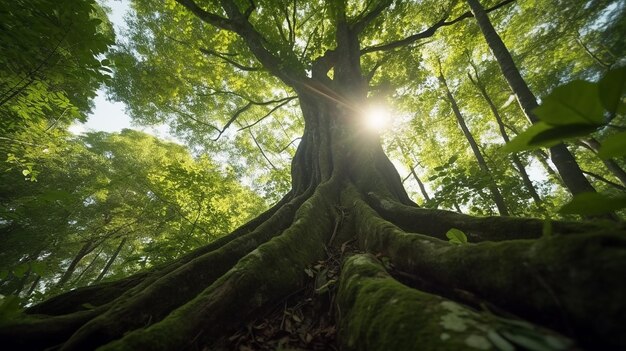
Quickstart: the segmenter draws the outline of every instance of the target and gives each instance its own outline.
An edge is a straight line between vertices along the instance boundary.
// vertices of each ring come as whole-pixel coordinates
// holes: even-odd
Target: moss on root
[[[623,298],[626,294],[626,281],[616,277],[622,277],[626,271],[626,232],[604,231],[566,236],[552,236],[534,240],[516,240],[458,245],[423,235],[407,233],[381,218],[365,202],[357,202],[355,206],[356,227],[361,246],[371,252],[381,252],[389,256],[397,269],[414,274],[444,289],[463,289],[518,315],[549,326],[575,337],[588,346],[601,345],[609,349],[626,348],[626,325],[621,322],[626,310]]]
[[[458,303],[405,286],[393,279],[373,256],[365,254],[349,257],[344,263],[338,295],[338,302],[340,314],[340,324],[339,335],[345,349],[350,350],[481,350],[512,349],[526,338],[543,346],[548,350],[563,350],[572,346],[571,341],[548,331],[537,328],[525,322],[508,320],[477,312]]]
[[[379,215],[396,225],[404,231],[423,234],[446,240],[446,232],[452,228],[460,229],[465,232],[470,242],[511,240],[518,239],[531,239],[540,238],[543,234],[546,223],[545,220],[534,218],[523,218],[499,216],[477,217],[444,210],[419,208],[405,205],[388,198],[382,197],[372,192],[367,195],[367,203],[374,208]],[[554,235],[582,233],[610,228],[617,230],[626,230],[624,224],[610,221],[582,222],[550,221],[550,230]]]
[[[247,319],[259,308],[296,290],[304,284],[306,266],[321,258],[325,252],[322,243],[328,240],[332,232],[332,209],[321,194],[330,195],[319,190],[297,210],[295,221],[285,232],[260,246],[245,256],[231,269],[193,299],[171,313],[161,321],[144,329],[138,329],[129,333],[122,338],[103,346],[101,350],[135,350],[139,349],[162,350],[182,349],[195,342],[202,344],[211,344],[225,332],[231,331]]]

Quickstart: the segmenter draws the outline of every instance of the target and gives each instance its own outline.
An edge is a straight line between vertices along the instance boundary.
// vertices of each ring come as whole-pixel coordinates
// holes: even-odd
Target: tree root
[[[517,315],[576,338],[584,346],[608,349],[626,348],[626,327],[619,322],[626,313],[623,298],[626,294],[626,283],[619,279],[626,270],[626,238],[621,230],[590,224],[577,228],[570,223],[553,222],[553,234],[536,239],[493,241],[514,237],[538,237],[543,231],[543,221],[493,217],[478,218],[441,211],[420,209],[370,195],[368,204],[354,185],[342,183],[332,177],[327,183],[287,201],[231,234],[168,265],[115,282],[69,292],[29,309],[28,314],[0,327],[3,346],[16,349],[38,349],[53,347],[63,350],[88,350],[100,347],[104,350],[170,350],[190,347],[210,347],[281,300],[307,286],[307,269],[331,252],[363,251],[388,256],[395,273],[422,282],[413,289],[403,285],[388,275],[375,257],[360,254],[346,261],[340,278],[341,284],[336,306],[340,322],[339,341],[346,349],[388,349],[414,347],[437,349],[523,346],[527,341],[547,343],[558,350],[572,347],[567,339],[520,321],[501,318]],[[457,245],[441,239],[451,226],[466,231],[476,243]],[[487,306],[502,316],[476,311],[450,299],[469,303],[476,308]],[[421,234],[409,233],[401,228],[418,228]],[[58,316],[40,316],[31,313],[63,314]],[[466,292],[471,298],[464,298],[454,291]],[[394,218],[399,221],[401,229],[389,220]]]
[[[226,331],[230,331],[250,317],[252,312],[267,304],[291,293],[303,286],[306,266],[319,259],[325,254],[321,243],[329,239],[332,228],[332,210],[320,194],[319,190],[300,207],[296,215],[297,220],[279,236],[263,244],[240,260],[236,265],[193,299],[171,313],[161,321],[144,329],[138,329],[103,347],[102,350],[135,350],[140,349],[163,350],[172,350],[187,347],[194,342],[211,344]]]
[[[396,281],[386,272],[381,263],[369,254],[353,255],[344,262],[338,295],[340,338],[344,350],[469,350],[473,349],[486,350],[490,349],[513,350],[529,340],[540,345],[546,345],[545,349],[569,349],[573,345],[572,341],[547,330],[538,328],[526,322],[496,317],[488,313],[480,313],[455,302],[414,289],[409,288]],[[561,348],[546,347],[555,345]]]
[[[531,218],[523,218],[496,216],[484,217],[476,217],[444,210],[418,208],[405,205],[392,200],[380,197],[373,193],[369,193],[367,199],[368,204],[378,212],[382,217],[405,231],[422,234],[446,240],[446,232],[453,228],[462,230],[467,236],[470,242],[511,240],[516,239],[533,239],[540,238],[546,231],[552,234],[563,234],[584,233],[612,228],[619,230],[625,230],[624,225],[609,221],[599,223],[593,222],[580,222],[550,221],[550,229],[546,228],[546,220]]]
[[[626,233],[607,230],[599,232],[566,236],[550,236],[535,240],[516,240],[459,245],[423,235],[407,233],[380,217],[363,201],[357,201],[354,208],[357,233],[361,247],[370,252],[380,252],[388,256],[398,269],[418,276],[445,289],[464,289],[502,308],[539,323],[576,337],[583,343],[596,346],[601,342],[609,349],[626,346],[626,326],[620,322],[626,311],[622,296],[626,296],[626,282],[622,279],[615,279],[626,273]]]

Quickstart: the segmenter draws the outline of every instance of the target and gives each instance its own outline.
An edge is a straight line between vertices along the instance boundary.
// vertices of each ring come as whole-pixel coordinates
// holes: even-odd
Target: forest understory
[[[353,184],[338,192],[332,181],[319,186],[312,194],[288,197],[256,219],[231,234],[168,265],[117,281],[74,290],[27,309],[28,315],[14,324],[0,328],[3,341],[13,349],[108,350],[238,349],[243,350],[284,348],[321,349],[466,349],[619,349],[624,347],[624,281],[619,278],[625,270],[626,250],[623,224],[609,224],[552,222],[549,231],[542,220],[499,217],[478,218],[440,210],[421,209],[371,194],[362,196]],[[466,233],[470,243],[454,243],[446,240],[445,233],[453,227]]]

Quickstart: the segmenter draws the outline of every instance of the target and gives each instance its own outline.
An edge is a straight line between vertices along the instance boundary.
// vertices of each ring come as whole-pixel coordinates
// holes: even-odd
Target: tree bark
[[[37,350],[49,348],[64,350],[161,350],[235,348],[232,342],[239,329],[254,335],[257,323],[275,311],[285,320],[288,302],[294,308],[310,301],[326,301],[329,311],[313,308],[309,319],[322,313],[336,324],[326,332],[331,335],[337,326],[337,342],[344,350],[467,349],[521,349],[527,339],[546,348],[576,349],[575,343],[562,333],[588,348],[621,349],[626,347],[625,303],[626,283],[621,277],[626,268],[626,230],[622,224],[568,223],[506,217],[474,217],[446,211],[417,208],[402,187],[400,177],[383,151],[378,136],[363,129],[357,107],[367,102],[357,59],[358,39],[340,11],[336,69],[332,80],[326,76],[327,70],[314,69],[306,84],[295,83],[306,128],[291,165],[292,190],[271,208],[237,230],[170,263],[122,279],[73,290],[27,309],[22,316],[0,326],[0,337],[6,349]],[[251,33],[254,29],[233,1],[221,0],[229,19],[195,10],[196,14],[248,37],[244,39],[265,66],[273,63],[275,58]],[[471,243],[456,244],[447,240],[446,232],[453,228],[465,231]],[[291,333],[279,317],[276,327],[281,333],[277,340]],[[298,75],[279,72],[281,80],[292,82]],[[534,326],[531,322],[553,328],[556,332]],[[178,0],[194,9],[190,0]],[[328,277],[332,267],[338,273]],[[521,322],[514,314],[527,319]]]
[[[451,92],[441,70],[440,69],[439,80],[446,95],[447,99],[450,104],[458,123],[472,150],[480,168],[490,180],[490,184],[488,187],[500,215],[504,216],[508,216],[509,212],[503,197],[492,175],[491,171],[484,158],[474,138],[466,124],[463,116],[454,97]]]
[[[539,122],[533,112],[538,106],[536,98],[521,75],[510,53],[492,25],[486,12],[478,0],[466,0],[469,6],[485,39],[497,61],[507,82],[514,93],[521,108],[524,114],[532,124]],[[584,176],[574,157],[564,144],[560,144],[550,148],[550,156],[568,190],[574,195],[585,192],[595,192],[595,190]]]

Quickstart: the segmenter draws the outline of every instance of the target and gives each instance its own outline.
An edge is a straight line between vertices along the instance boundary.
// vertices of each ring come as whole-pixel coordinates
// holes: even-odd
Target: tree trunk
[[[430,196],[429,196],[423,183],[418,176],[415,171],[415,167],[411,167],[410,170],[411,174],[416,181],[425,200],[426,201],[430,201]]]
[[[576,349],[571,340],[560,335],[565,333],[583,346],[599,349],[626,348],[625,302],[626,282],[619,278],[626,269],[626,228],[618,224],[553,222],[547,226],[542,220],[507,217],[474,217],[447,211],[417,208],[402,187],[400,177],[383,151],[378,137],[362,128],[358,107],[367,102],[358,60],[358,35],[339,14],[335,68],[333,81],[316,64],[305,84],[295,84],[306,128],[291,165],[292,190],[271,208],[237,230],[170,263],[119,280],[73,290],[27,309],[24,315],[0,326],[1,345],[6,349],[115,350],[247,349],[264,340],[264,348],[321,349],[316,342],[323,339],[322,349],[389,350],[521,349],[530,342],[537,349]],[[237,31],[250,32],[233,2],[223,1],[228,17],[239,19]],[[471,244],[456,244],[447,240],[446,234],[452,227],[465,232]],[[300,327],[322,326],[313,335],[299,334]],[[253,42],[247,45],[264,61],[263,50]],[[293,76],[282,75],[290,83]],[[236,344],[246,336],[246,344]]]
[[[468,76],[473,85],[477,88],[488,105],[498,125],[500,133],[505,143],[509,143],[510,139],[506,131],[505,125],[497,108],[488,93],[485,86],[481,81],[476,66],[470,61],[475,73],[475,78],[468,72]],[[523,183],[526,188],[538,207],[542,208],[542,201],[527,173],[523,163],[517,154],[512,154],[511,159],[517,170],[522,178]]]
[[[522,110],[531,123],[536,123],[539,121],[532,111],[538,106],[536,98],[524,80],[514,62],[510,53],[492,25],[486,12],[478,0],[466,0],[488,44],[500,67],[505,78],[515,95]],[[595,190],[584,176],[577,163],[574,157],[564,144],[560,144],[550,148],[550,154],[552,161],[556,167],[564,183],[573,195],[585,192],[595,192]]]
[[[468,128],[458,106],[456,100],[452,94],[442,73],[440,71],[439,79],[446,95],[448,101],[451,105],[453,111],[458,123],[472,150],[480,168],[490,180],[490,184],[488,187],[500,215],[508,216],[509,212],[503,197],[500,192],[489,168],[476,142]]]
[[[101,281],[108,272],[111,266],[121,251],[125,244],[127,240],[127,237],[124,237],[120,242],[116,250],[113,254],[109,259],[99,275],[98,276],[94,281],[93,283],[97,283]]]
[[[430,197],[423,183],[415,171],[415,166],[413,165],[413,161],[411,156],[406,148],[399,139],[394,140],[397,144],[406,162],[411,174],[417,183],[421,193],[425,201],[430,201]]]
[[[59,288],[63,286],[70,278],[76,269],[77,266],[80,261],[95,248],[92,241],[87,241],[89,242],[84,243],[68,266],[64,273],[59,280],[55,286]]]

